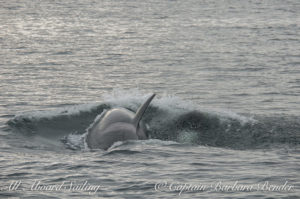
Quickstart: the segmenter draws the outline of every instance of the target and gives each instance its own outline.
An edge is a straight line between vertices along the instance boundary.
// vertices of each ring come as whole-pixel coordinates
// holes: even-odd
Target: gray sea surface
[[[149,0],[145,1],[131,0],[10,0],[0,2],[0,198],[202,198],[300,198],[300,0],[185,0]],[[135,111],[151,93],[157,93],[156,97],[143,118],[151,139],[142,141],[117,142],[106,151],[88,149],[84,141],[87,129],[102,112],[114,107],[124,107]]]

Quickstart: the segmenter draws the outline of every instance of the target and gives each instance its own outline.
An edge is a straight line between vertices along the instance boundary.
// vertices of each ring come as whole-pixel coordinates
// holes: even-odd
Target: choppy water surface
[[[300,88],[300,4],[297,0],[285,1],[268,0],[264,1],[155,1],[110,1],[72,0],[60,1],[13,0],[8,2],[0,1],[0,168],[0,198],[177,198],[298,198],[300,194],[299,156],[300,132],[300,106],[299,102]],[[97,115],[112,107],[123,107],[134,110],[153,92],[158,93],[143,119],[147,125],[151,140],[117,143],[107,151],[88,149],[83,141],[86,130],[93,122]]]

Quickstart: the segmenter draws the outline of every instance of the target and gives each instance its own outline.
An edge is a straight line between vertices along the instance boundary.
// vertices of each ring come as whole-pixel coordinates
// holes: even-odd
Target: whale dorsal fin
[[[155,96],[155,94],[152,94],[146,101],[146,102],[139,107],[133,119],[133,123],[136,128],[138,128],[139,123],[142,117],[150,103]]]

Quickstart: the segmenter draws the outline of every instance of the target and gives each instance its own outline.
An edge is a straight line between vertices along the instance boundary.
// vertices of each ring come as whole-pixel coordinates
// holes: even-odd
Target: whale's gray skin
[[[140,121],[147,108],[152,100],[156,96],[153,93],[146,101],[145,103],[140,106],[136,113],[133,112],[124,108],[116,108],[112,109],[101,115],[97,122],[89,129],[86,138],[86,142],[89,148],[94,149],[98,148],[106,150],[114,143],[118,141],[133,140],[143,139],[147,139],[148,137],[145,132],[145,125]]]

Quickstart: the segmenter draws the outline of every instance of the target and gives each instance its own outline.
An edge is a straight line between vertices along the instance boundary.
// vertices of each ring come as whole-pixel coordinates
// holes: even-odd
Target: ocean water
[[[63,1],[51,0],[0,1],[0,198],[200,198],[300,198],[300,2],[296,0],[283,1],[279,0],[202,0],[150,0],[146,1],[128,0],[67,0]],[[143,118],[150,136],[150,140],[118,142],[106,151],[87,149],[84,139],[87,129],[102,112],[114,107],[124,107],[135,111],[151,93],[157,94]]]

